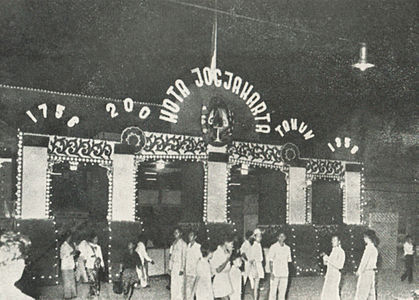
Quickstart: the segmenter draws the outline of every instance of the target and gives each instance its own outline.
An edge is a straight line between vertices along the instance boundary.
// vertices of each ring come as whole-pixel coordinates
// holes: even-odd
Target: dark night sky
[[[272,114],[273,127],[285,119],[298,117],[309,123],[317,135],[316,141],[305,145],[308,154],[324,157],[328,156],[326,142],[341,134],[350,135],[362,147],[358,159],[367,160],[383,145],[391,148],[382,158],[400,152],[408,165],[417,149],[417,62],[419,57],[417,49],[417,0],[357,0],[353,1],[337,0],[258,0],[224,0],[219,2],[218,9],[223,12],[218,15],[218,66],[223,70],[229,70],[252,83],[267,103]],[[210,63],[211,36],[214,2],[210,0],[180,2],[167,0],[106,1],[102,0],[76,1],[72,0],[42,1],[15,1],[3,1],[0,10],[0,83],[12,85],[117,98],[130,97],[139,101],[161,103],[167,88],[178,78],[189,78],[191,69],[197,66],[202,67]],[[378,66],[363,73],[350,67],[358,58],[359,42],[367,42],[369,50],[368,60]],[[13,116],[14,104],[3,100],[3,107]],[[270,137],[272,143],[283,143],[278,134],[273,133]],[[208,8],[204,9],[187,5],[187,2]],[[10,119],[2,118],[5,122],[10,124]]]

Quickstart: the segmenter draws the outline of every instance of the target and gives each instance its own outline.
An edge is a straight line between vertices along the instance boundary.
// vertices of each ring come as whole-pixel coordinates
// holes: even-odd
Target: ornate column
[[[135,170],[134,155],[130,154],[117,153],[118,148],[115,146],[115,153],[113,156],[113,186],[112,209],[112,221],[135,221],[135,181],[135,177],[132,175],[137,171]]]
[[[288,215],[288,220],[289,224],[306,224],[306,191],[305,193],[306,185],[306,167],[289,167],[289,178],[288,182],[289,190]]]
[[[222,223],[227,222],[227,199],[228,177],[228,155],[226,154],[227,146],[219,147],[208,145],[208,158],[207,169],[208,174],[207,191],[207,207],[206,222],[215,223]]]
[[[48,157],[48,138],[42,137],[28,136],[24,135],[23,140],[21,162],[21,166],[18,166],[18,182],[21,182],[21,198],[17,205],[21,209],[16,214],[23,219],[45,219],[46,215],[45,211],[47,200],[46,194],[47,192],[47,179]]]
[[[344,191],[344,195],[343,204],[345,208],[343,218],[343,222],[346,224],[361,224],[361,173],[358,171],[349,171],[348,165],[344,176],[345,180]]]

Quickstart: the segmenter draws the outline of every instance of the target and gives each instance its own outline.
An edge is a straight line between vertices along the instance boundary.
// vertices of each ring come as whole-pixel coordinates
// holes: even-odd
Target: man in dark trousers
[[[414,252],[414,248],[413,241],[411,236],[407,235],[406,240],[403,246],[405,263],[405,272],[401,277],[401,281],[404,281],[407,277],[410,284],[413,282],[413,270]]]

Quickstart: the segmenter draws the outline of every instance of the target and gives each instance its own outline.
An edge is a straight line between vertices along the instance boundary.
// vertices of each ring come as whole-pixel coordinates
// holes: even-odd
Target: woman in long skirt
[[[79,262],[79,266],[83,267],[84,265],[87,281],[89,284],[89,296],[99,295],[100,291],[100,280],[99,276],[100,274],[100,270],[105,267],[102,253],[100,245],[98,245],[98,238],[97,234],[91,233],[88,240],[84,240],[79,244],[78,248],[80,251],[80,257],[82,257],[82,263]],[[83,274],[81,269],[78,274]]]
[[[131,299],[134,291],[134,286],[137,281],[138,283],[138,277],[135,269],[142,266],[141,260],[139,256],[135,251],[135,244],[132,242],[128,242],[128,251],[124,254],[123,261],[120,267],[120,270],[122,274],[122,278],[124,297],[127,299]]]
[[[229,296],[233,291],[229,275],[230,267],[231,269],[230,258],[233,251],[233,238],[227,236],[224,240],[223,244],[218,246],[217,250],[214,253],[213,257],[210,261],[212,272],[215,275],[213,281],[213,287],[214,297],[222,299],[227,300]]]
[[[327,266],[327,270],[321,296],[321,300],[340,300],[339,291],[339,287],[341,278],[341,274],[340,270],[343,268],[345,260],[345,253],[340,244],[340,240],[338,236],[332,236],[332,250],[329,256],[324,254],[323,259],[323,263]]]
[[[378,252],[377,248],[378,242],[378,238],[373,230],[367,230],[364,234],[364,241],[366,245],[360,264],[356,273],[358,277],[357,287],[355,296],[355,300],[376,300],[375,280],[375,276],[377,265]]]

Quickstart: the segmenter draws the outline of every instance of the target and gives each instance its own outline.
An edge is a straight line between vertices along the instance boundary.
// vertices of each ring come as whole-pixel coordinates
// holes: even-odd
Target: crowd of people
[[[214,247],[206,243],[201,245],[196,242],[196,233],[192,231],[188,234],[187,243],[183,240],[181,231],[178,227],[174,232],[174,241],[170,249],[171,300],[211,300],[215,299],[230,300],[241,300],[243,289],[248,280],[255,300],[259,299],[260,281],[265,278],[265,270],[269,272],[269,300],[285,300],[289,281],[289,265],[292,261],[291,249],[286,243],[286,234],[280,231],[277,236],[277,241],[270,246],[266,260],[266,269],[264,265],[264,255],[261,244],[263,233],[259,228],[246,233],[246,238],[241,247],[234,247],[234,237],[226,236],[220,244]],[[378,250],[377,249],[378,239],[374,231],[368,230],[362,235],[366,246],[356,274],[358,278],[355,296],[356,300],[376,299],[375,285],[375,277],[377,269]],[[332,250],[329,255],[322,253],[323,262],[327,269],[321,295],[321,300],[331,300],[340,299],[340,289],[341,271],[345,262],[345,252],[341,247],[340,236],[334,235],[331,240]]]
[[[91,233],[87,239],[83,239],[78,243],[73,242],[73,232],[67,232],[64,236],[64,241],[60,247],[61,273],[63,284],[64,299],[72,299],[77,297],[77,283],[85,283],[89,284],[89,296],[98,296],[100,293],[100,272],[103,271],[105,266],[101,247],[98,243],[98,237],[95,233]],[[130,242],[120,267],[120,272],[123,282],[123,290],[125,295],[130,298],[132,296],[134,287],[138,284],[144,288],[148,288],[148,263],[155,263],[147,254],[144,237],[141,235],[138,242]]]
[[[259,228],[247,233],[240,247],[236,244],[234,236],[226,235],[217,246],[207,241],[200,244],[196,241],[198,233],[190,231],[184,241],[181,229],[176,227],[173,234],[174,240],[170,248],[170,300],[177,300],[241,300],[244,288],[249,281],[254,300],[259,300],[260,282],[265,276],[265,271],[269,272],[269,300],[285,300],[289,281],[289,266],[293,258],[291,248],[285,243],[287,238],[285,232],[279,232],[276,237],[277,241],[270,246],[265,260],[261,244],[263,233]],[[76,244],[72,239],[72,232],[65,234],[65,239],[60,248],[61,272],[65,300],[77,297],[76,281],[89,283],[89,296],[97,296],[100,292],[99,270],[105,266],[101,249],[98,243],[98,236],[94,234]],[[5,232],[0,237],[0,273],[5,275],[0,282],[0,295],[8,295],[7,299],[27,300],[32,298],[22,293],[14,284],[21,278],[25,265],[25,260],[31,243],[28,238],[12,232]],[[148,264],[154,262],[147,253],[145,240],[141,237],[138,242],[129,242],[120,267],[122,282],[122,291],[127,299],[131,299],[135,285],[148,288]],[[356,274],[358,278],[355,295],[356,300],[376,299],[375,277],[377,272],[378,238],[373,230],[367,230],[364,234],[365,249]],[[322,260],[327,269],[321,294],[321,300],[340,299],[340,289],[341,271],[345,262],[345,252],[342,248],[339,236],[333,235],[331,239],[332,250],[329,254],[321,253]],[[401,277],[402,281],[407,279],[412,282],[414,248],[412,238],[408,236],[403,246],[406,271]]]

